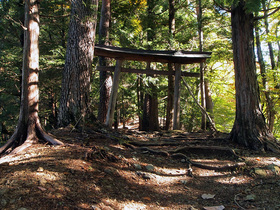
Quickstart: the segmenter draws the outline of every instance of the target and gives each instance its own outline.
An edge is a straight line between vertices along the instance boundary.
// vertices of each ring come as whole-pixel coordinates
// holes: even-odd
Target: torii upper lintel
[[[151,74],[168,75],[171,73],[166,71],[150,70],[125,69],[121,67],[123,60],[143,61],[148,63],[150,62],[173,63],[175,64],[175,71],[171,74],[175,75],[174,102],[173,129],[179,129],[179,114],[180,84],[180,80],[181,76],[190,76],[199,77],[199,73],[181,72],[181,64],[185,64],[202,63],[206,61],[206,59],[211,57],[211,52],[200,52],[178,51],[169,51],[147,50],[131,49],[108,46],[100,45],[95,45],[94,52],[95,56],[100,56],[114,58],[118,61],[114,69],[114,74],[113,85],[105,124],[110,127],[112,127],[116,101],[117,97],[118,87],[120,77],[120,73],[123,71],[133,73],[144,73]],[[101,67],[97,70],[103,70],[108,71],[113,70],[109,67]]]

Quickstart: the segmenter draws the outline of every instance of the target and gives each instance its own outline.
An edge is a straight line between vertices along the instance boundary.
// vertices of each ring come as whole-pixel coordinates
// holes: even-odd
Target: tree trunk
[[[65,64],[63,73],[61,97],[60,102],[58,121],[59,126],[66,126],[72,123],[79,128],[82,124],[86,114],[91,110],[89,109],[90,103],[90,88],[92,69],[92,65],[94,53],[95,33],[97,18],[97,14],[98,0],[71,0],[71,17],[69,29],[66,56]]]
[[[22,81],[21,102],[19,119],[16,130],[12,136],[3,147],[0,148],[0,154],[2,154],[10,148],[18,147],[12,152],[15,153],[19,152],[30,146],[39,139],[45,140],[53,144],[64,144],[59,141],[54,139],[45,133],[42,128],[40,122],[38,114],[39,108],[39,90],[38,86],[39,80],[38,81],[39,65],[39,49],[38,45],[39,39],[39,14],[38,1],[34,0],[25,0],[25,24],[24,39],[23,60]]]
[[[198,26],[199,44],[199,51],[202,52],[203,50],[203,39],[202,22],[202,4],[201,0],[197,0],[197,16]],[[201,100],[201,105],[205,110],[205,103],[206,105],[205,98],[205,89],[204,72],[204,65],[202,62],[200,65],[200,82]],[[206,130],[206,116],[203,112],[201,118],[201,128],[202,130]]]
[[[110,74],[108,72],[104,71],[100,71],[100,95],[99,102],[98,119],[101,123],[105,123],[106,119],[106,116],[108,108],[111,89],[112,87],[112,78]],[[102,0],[101,16],[100,20],[99,29],[99,44],[105,45],[109,45],[109,31],[111,15],[110,8],[111,4],[111,0]],[[104,57],[99,57],[99,65],[102,66],[107,66],[108,64],[108,60]]]
[[[158,104],[157,91],[156,87],[153,83],[149,82],[148,85],[149,90],[150,88],[150,93],[146,92],[143,107],[143,114],[141,130],[148,131],[154,131],[159,130],[158,110]],[[147,69],[150,69],[150,63],[147,63]]]
[[[233,128],[231,132],[230,139],[238,143],[255,150],[260,150],[264,149],[269,140],[275,139],[274,138],[265,123],[265,119],[259,104],[259,94],[256,71],[255,60],[254,47],[253,24],[253,14],[245,12],[245,2],[242,0],[235,6],[233,6],[231,14],[233,51],[234,59],[235,78],[236,98],[236,116]]]
[[[166,130],[170,130],[172,129],[173,121],[173,114],[174,108],[173,110],[174,96],[174,77],[173,75],[169,75],[168,78],[168,94],[167,101],[166,120],[165,128]],[[169,41],[170,49],[173,50],[173,42],[175,30],[175,1],[173,0],[169,0],[169,34],[170,38]],[[174,64],[170,63],[168,63],[168,70],[172,72],[175,71],[175,67]]]
[[[209,82],[206,78],[205,83],[205,98],[206,106],[206,110],[209,114],[213,121],[214,124],[213,113],[213,103],[210,89],[209,84]],[[208,120],[206,124],[207,129],[213,129],[211,124]]]
[[[174,107],[173,109],[174,101],[174,77],[173,75],[169,75],[168,78],[168,92],[167,103],[166,120],[165,129],[167,130],[171,130],[173,125],[173,121]],[[173,72],[174,70],[175,72],[175,68],[174,64],[169,63],[168,66],[168,70]]]
[[[138,110],[140,110],[142,111],[138,111],[139,123],[139,130],[143,130],[142,129],[143,122],[142,124],[143,118],[143,108],[144,102],[143,85],[143,81],[141,73],[139,76],[138,74],[137,83],[137,104]]]
[[[270,34],[268,20],[267,14],[267,10],[265,2],[265,0],[262,0],[262,4],[264,12],[264,16],[265,30],[267,35],[269,35]],[[269,40],[267,44],[268,44],[269,53],[271,64],[271,68],[274,70],[276,66],[274,56],[273,47],[271,42]]]
[[[264,91],[265,99],[267,107],[266,112],[267,114],[268,126],[271,132],[273,131],[274,120],[275,116],[275,111],[273,103],[270,92],[268,87],[267,80],[267,75],[265,63],[264,61],[262,52],[260,39],[258,22],[256,22],[255,27],[256,46],[257,52],[258,61],[260,66],[260,71],[262,79],[262,83]]]
[[[145,95],[143,113],[142,126],[142,130],[149,131],[154,131],[159,129],[158,112],[158,106],[157,91],[155,86],[150,82],[149,81],[148,88],[149,88],[151,93],[146,93]],[[147,13],[148,19],[147,26],[149,30],[147,32],[147,40],[149,44],[148,49],[152,49],[151,42],[152,44],[155,37],[155,15],[153,10],[156,5],[156,1],[154,0],[148,0],[147,3]],[[147,63],[147,69],[150,69],[151,63]],[[153,75],[147,75],[148,77]]]
[[[268,92],[270,91],[266,89],[266,93],[267,107],[267,119],[269,128],[272,133],[274,125],[276,111],[274,107],[273,99],[273,95]],[[268,46],[270,59],[271,67],[272,70],[276,70],[276,67],[273,49],[272,43],[269,41],[267,42]],[[269,36],[270,34],[268,22],[267,12],[267,8],[264,0],[262,0],[262,4],[264,12],[264,16],[265,30],[267,35]],[[275,75],[274,71],[273,72],[274,83],[277,83],[276,75]],[[268,7],[269,9],[269,6]],[[265,69],[265,66],[264,67]]]

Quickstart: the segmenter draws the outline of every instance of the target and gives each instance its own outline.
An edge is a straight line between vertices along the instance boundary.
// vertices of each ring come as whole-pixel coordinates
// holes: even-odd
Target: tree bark
[[[273,129],[275,120],[276,109],[275,111],[273,100],[273,95],[268,92],[270,91],[266,89],[265,91],[267,103],[267,119],[269,128],[272,133]],[[269,40],[267,43],[269,51],[270,61],[271,65],[271,69],[275,71],[276,67],[273,49],[272,43]],[[262,0],[262,4],[264,12],[264,16],[265,30],[267,35],[269,35],[270,34],[268,21],[267,12],[267,8],[264,0]],[[275,73],[273,71],[273,78],[275,83],[277,83],[277,81]],[[265,69],[265,64],[264,67]],[[262,76],[264,76],[263,74]],[[269,6],[268,7],[269,9]],[[265,76],[266,78],[266,75]]]
[[[165,128],[166,130],[170,130],[172,129],[173,121],[173,116],[174,108],[173,110],[174,96],[174,77],[173,75],[169,75],[168,78],[168,94],[167,101],[166,120]],[[169,33],[170,39],[169,41],[170,49],[173,50],[173,41],[175,33],[175,1],[173,0],[169,0]],[[175,71],[175,67],[174,64],[170,63],[168,63],[168,70],[171,72]]]
[[[197,0],[197,16],[198,26],[199,44],[199,51],[202,52],[203,50],[203,40],[202,21],[202,4],[201,0]],[[202,63],[200,63],[200,82],[201,100],[201,105],[205,110],[205,103],[206,105],[205,98],[205,90],[204,71],[204,64]],[[201,128],[202,130],[206,130],[206,117],[205,113],[202,113],[201,118]]]
[[[71,17],[69,30],[65,63],[63,74],[61,95],[58,119],[59,126],[66,126],[72,123],[79,128],[82,124],[86,114],[90,111],[90,91],[91,83],[92,65],[94,53],[95,33],[97,18],[97,14],[98,0],[71,0]]]
[[[208,112],[213,122],[214,125],[213,112],[213,108],[214,110],[213,103],[211,93],[211,91],[209,86],[209,82],[206,78],[205,83],[205,96],[206,108],[207,114]],[[210,122],[208,120],[206,123],[206,128],[208,129],[212,129],[212,126]]]
[[[262,81],[263,88],[267,107],[266,112],[268,124],[268,126],[271,132],[273,131],[274,122],[275,116],[275,111],[273,101],[268,87],[267,80],[267,75],[265,63],[263,57],[261,46],[259,31],[260,31],[258,24],[260,23],[256,22],[255,27],[256,46],[257,52],[258,61],[260,66],[260,70]]]
[[[150,82],[149,81],[148,88],[150,89],[150,93],[146,93],[145,95],[143,113],[142,126],[142,130],[148,131],[152,131],[159,130],[158,111],[158,106],[157,91],[155,85]],[[147,40],[149,44],[148,48],[152,50],[151,42],[152,44],[155,37],[155,15],[153,10],[156,5],[156,1],[154,0],[148,0],[147,3],[147,12],[148,20],[147,25],[148,29],[147,34]],[[151,62],[147,63],[147,69],[151,68]],[[154,75],[147,75],[148,77],[151,76],[151,77]]]
[[[148,131],[154,131],[159,130],[158,110],[158,105],[157,90],[155,85],[150,82],[149,81],[148,88],[149,88],[151,92],[149,94],[148,91],[145,95],[143,107],[143,114],[141,130]],[[150,69],[150,63],[147,63],[147,69]]]
[[[53,144],[64,144],[59,141],[54,139],[45,133],[41,126],[38,114],[39,110],[39,90],[38,86],[39,80],[39,49],[38,45],[39,41],[39,10],[38,1],[34,0],[25,0],[25,20],[24,43],[23,56],[21,101],[20,110],[19,120],[15,131],[12,136],[3,147],[0,148],[0,154],[2,154],[10,148],[13,148],[13,153],[16,153],[21,151],[32,145],[32,144],[40,139],[47,141]]]
[[[168,92],[167,103],[166,120],[165,129],[167,130],[171,130],[173,125],[173,121],[174,107],[173,109],[174,101],[174,77],[173,75],[169,75],[168,78]],[[168,70],[173,72],[174,70],[175,72],[175,68],[174,64],[169,63],[168,66]]]
[[[236,116],[233,128],[232,129],[230,137],[231,140],[255,150],[264,150],[269,140],[275,140],[265,123],[265,119],[259,104],[259,92],[257,80],[255,61],[253,27],[253,17],[252,13],[247,13],[245,10],[245,0],[240,0],[238,4],[232,7],[231,17],[233,50],[234,60],[235,77],[236,99]]]
[[[105,123],[106,119],[106,116],[108,108],[111,89],[112,87],[112,77],[108,72],[104,71],[100,71],[100,93],[99,104],[98,115],[98,119],[101,123]],[[99,44],[105,45],[109,45],[109,31],[111,15],[110,9],[111,5],[111,0],[102,0],[101,16],[100,20],[99,29]],[[99,65],[102,66],[106,66],[108,65],[108,61],[109,60],[104,57],[99,57]]]

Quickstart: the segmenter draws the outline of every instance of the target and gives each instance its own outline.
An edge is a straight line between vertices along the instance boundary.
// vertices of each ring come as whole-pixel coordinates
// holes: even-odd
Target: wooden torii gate
[[[180,84],[181,76],[195,77],[199,77],[201,75],[199,73],[195,73],[185,72],[181,71],[181,64],[187,64],[200,63],[205,62],[206,59],[211,57],[211,52],[199,52],[177,51],[168,51],[146,50],[141,50],[122,48],[109,46],[99,45],[95,45],[94,52],[95,56],[99,56],[108,57],[116,59],[116,66],[112,67],[98,66],[96,70],[103,71],[114,71],[113,83],[110,98],[106,120],[105,124],[110,127],[112,127],[114,114],[116,103],[119,83],[120,77],[120,73],[124,72],[145,74],[154,75],[175,75],[174,90],[174,102],[173,106],[174,110],[173,119],[173,129],[175,130],[179,128],[179,108],[180,88]],[[173,63],[175,64],[175,71],[172,72],[168,71],[163,71],[147,69],[140,69],[122,68],[122,64],[124,60],[128,60],[150,62]]]

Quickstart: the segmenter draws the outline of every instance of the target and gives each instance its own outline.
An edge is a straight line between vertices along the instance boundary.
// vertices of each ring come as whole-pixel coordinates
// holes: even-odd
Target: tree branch
[[[280,7],[277,7],[274,11],[268,14],[261,16],[255,17],[254,20],[255,21],[263,19],[270,16],[274,14],[278,11],[280,10]],[[266,11],[268,11],[267,9]]]
[[[191,90],[191,89],[184,79],[185,78],[181,78],[183,82],[187,88],[193,98],[195,102],[199,107],[201,109],[201,113],[202,111],[207,117],[211,125],[215,132],[218,132],[211,118],[204,108],[198,103],[194,95]]]

